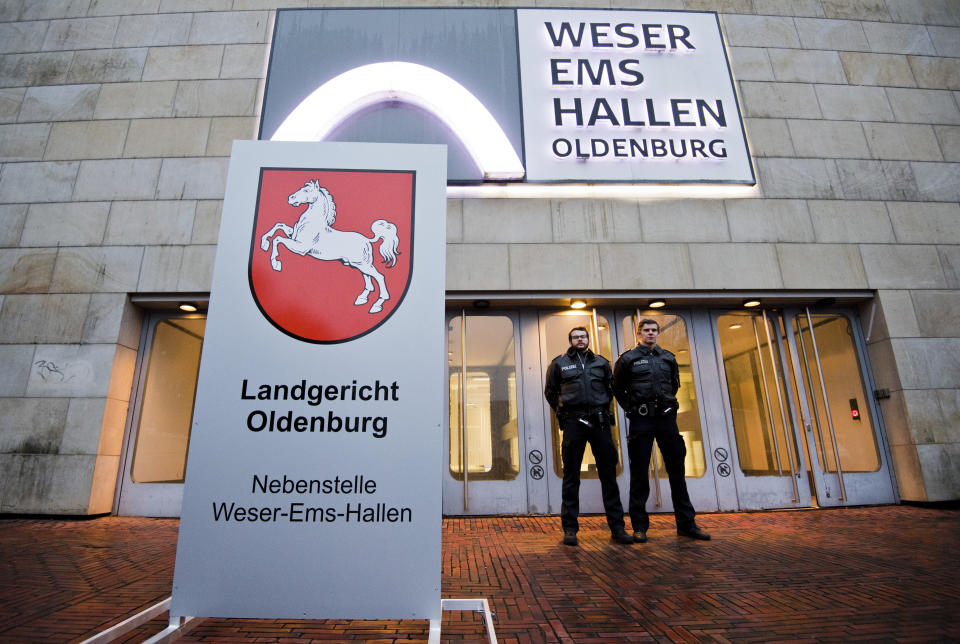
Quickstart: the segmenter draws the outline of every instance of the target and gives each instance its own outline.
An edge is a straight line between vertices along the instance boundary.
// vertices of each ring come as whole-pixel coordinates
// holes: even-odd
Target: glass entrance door
[[[611,368],[618,354],[613,354],[615,336],[611,333],[610,316],[606,311],[585,310],[542,312],[539,320],[540,360],[540,400],[547,369],[552,360],[569,349],[570,345],[568,337],[570,330],[576,326],[588,329],[590,340],[589,349],[610,360]],[[544,399],[542,403],[543,426],[549,428],[549,450],[547,462],[549,501],[549,512],[560,513],[563,470],[561,456],[562,434],[555,414]],[[581,465],[580,513],[604,513],[602,497],[595,458],[588,443]],[[617,478],[624,510],[628,507],[629,476],[626,464],[626,433],[623,427],[622,414],[614,414],[618,421],[611,429],[618,455]]]
[[[686,447],[685,471],[688,490],[696,511],[714,511],[719,509],[714,469],[710,465],[710,451],[717,447],[708,430],[705,409],[701,402],[700,389],[706,384],[701,381],[692,321],[695,316],[688,311],[666,313],[633,311],[618,314],[621,353],[637,346],[636,329],[638,322],[644,319],[655,319],[661,328],[658,344],[675,355],[679,368],[680,388],[677,394],[678,404],[677,425]],[[651,492],[647,504],[647,512],[672,512],[673,508],[667,474],[659,448],[655,446],[648,471]],[[623,417],[625,429],[628,421]]]
[[[794,507],[809,507],[812,503],[809,483],[805,478],[806,466],[802,444],[797,439],[800,423],[796,415],[795,388],[792,383],[780,315],[767,311],[752,312],[734,311],[715,315],[718,351],[726,391],[727,417],[732,425],[733,471],[736,481],[740,509],[756,509]]]
[[[127,441],[121,466],[121,477],[117,512],[121,515],[179,517],[183,488],[183,484],[199,365],[206,318],[198,313],[190,315],[157,313],[147,317],[141,341],[141,350],[136,369],[136,380],[128,422]]]
[[[801,414],[806,437],[805,444],[817,502],[821,506],[891,503],[895,498],[892,477],[876,419],[873,399],[866,384],[867,375],[858,358],[858,343],[862,343],[850,318],[842,314],[816,312],[806,309],[787,309],[785,316],[790,322],[789,342],[794,360],[794,382],[802,383]]]
[[[867,397],[866,373],[861,364],[853,320],[840,313],[812,313],[808,310],[789,309],[783,312],[769,310],[720,312],[713,316],[731,441],[733,473],[737,486],[738,505],[742,509],[782,508],[894,502],[895,494],[875,418],[873,400]]]
[[[521,471],[522,436],[519,430],[518,412],[522,399],[517,380],[519,349],[517,316],[512,314],[481,315],[461,311],[447,313],[448,364],[447,369],[449,423],[444,439],[447,466],[443,478],[443,513],[448,514],[505,514],[527,512],[526,478]]]

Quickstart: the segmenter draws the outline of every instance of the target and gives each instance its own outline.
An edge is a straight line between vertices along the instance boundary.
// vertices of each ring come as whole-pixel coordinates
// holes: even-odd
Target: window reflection
[[[449,396],[449,471],[456,480],[463,480],[464,450],[469,480],[514,480],[520,471],[514,333],[513,320],[506,316],[483,316],[467,315],[465,324],[466,372],[462,370],[461,316],[452,317],[448,327]],[[466,422],[462,423],[463,395],[462,381],[466,377]],[[462,436],[466,435],[465,451]]]
[[[648,313],[642,317],[656,320],[660,326],[659,345],[675,354],[679,368],[680,388],[677,394],[678,404],[677,425],[686,446],[687,454],[684,465],[687,479],[701,477],[705,474],[705,455],[696,388],[693,377],[689,339],[684,319],[680,315]],[[636,317],[630,316],[623,320],[623,336],[625,340],[625,351],[634,348],[638,342],[636,336]],[[659,478],[667,478],[662,456],[657,453],[658,473]],[[654,459],[650,459],[652,468]]]
[[[590,334],[589,349],[605,357],[613,364],[609,323],[605,317],[598,315],[596,335],[592,330],[593,318],[592,312],[578,311],[564,311],[546,317],[544,324],[546,366],[555,357],[567,351],[570,346],[568,337],[570,329],[579,326],[587,328]],[[561,452],[562,436],[555,413],[550,414],[554,474],[559,478],[563,478]],[[581,465],[581,479],[598,479],[595,457],[588,442]],[[619,433],[614,425],[611,429],[618,456],[617,475],[622,474],[623,462]],[[615,403],[611,403],[611,412],[614,408]]]
[[[163,319],[156,324],[153,335],[146,374],[130,479],[136,483],[183,483],[202,344],[206,319],[201,316],[191,318],[179,318]]]
[[[874,472],[880,468],[879,454],[849,321],[846,317],[839,315],[812,315],[813,331],[812,335],[806,315],[797,315],[793,322],[798,351],[803,354],[801,371],[808,396],[811,401],[811,414],[814,421],[814,439],[820,466],[827,472],[837,472],[837,453],[839,453],[841,469],[845,472]],[[829,419],[823,397],[824,387],[829,397]],[[835,434],[837,451],[830,433],[831,421]],[[821,383],[820,370],[824,375]],[[817,365],[818,355],[820,371]]]

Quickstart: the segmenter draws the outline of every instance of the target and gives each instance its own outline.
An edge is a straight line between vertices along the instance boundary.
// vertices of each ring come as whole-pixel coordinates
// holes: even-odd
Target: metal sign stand
[[[80,644],[103,644],[113,641],[159,615],[169,610],[171,598],[170,597],[84,641]],[[487,598],[475,599],[441,599],[441,611],[460,611],[471,610],[483,614],[485,627],[489,644],[498,644],[493,623],[493,616]],[[182,635],[187,633],[201,621],[204,617],[187,617],[170,615],[167,628],[145,641],[144,644],[164,644],[175,641]],[[441,630],[441,620],[430,620],[428,644],[440,644]]]

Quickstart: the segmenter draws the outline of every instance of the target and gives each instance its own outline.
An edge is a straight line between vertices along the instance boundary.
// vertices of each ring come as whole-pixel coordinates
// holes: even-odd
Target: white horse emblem
[[[369,310],[370,314],[382,312],[384,302],[390,298],[383,275],[374,267],[372,244],[381,241],[379,252],[386,267],[391,268],[396,264],[399,244],[396,225],[384,219],[375,220],[371,226],[373,236],[369,238],[358,232],[337,230],[332,227],[336,218],[336,207],[331,194],[314,179],[288,197],[289,206],[297,207],[305,203],[309,205],[292,228],[280,221],[261,237],[260,247],[264,251],[270,250],[272,240],[271,264],[274,270],[281,271],[282,266],[278,251],[281,245],[300,256],[309,255],[317,259],[326,261],[337,260],[361,272],[364,282],[364,289],[356,298],[354,305],[366,304],[376,282],[380,295]],[[274,235],[281,230],[286,236]]]

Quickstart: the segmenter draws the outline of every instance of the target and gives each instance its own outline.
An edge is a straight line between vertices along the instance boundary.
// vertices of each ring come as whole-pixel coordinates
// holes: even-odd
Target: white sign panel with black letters
[[[733,182],[754,183],[754,176],[717,17],[715,13],[546,9],[518,9],[517,15],[527,179],[533,181],[573,180],[578,181]]]
[[[442,145],[236,142],[227,183],[196,398],[170,614],[252,618],[439,619],[443,400],[446,148]]]

